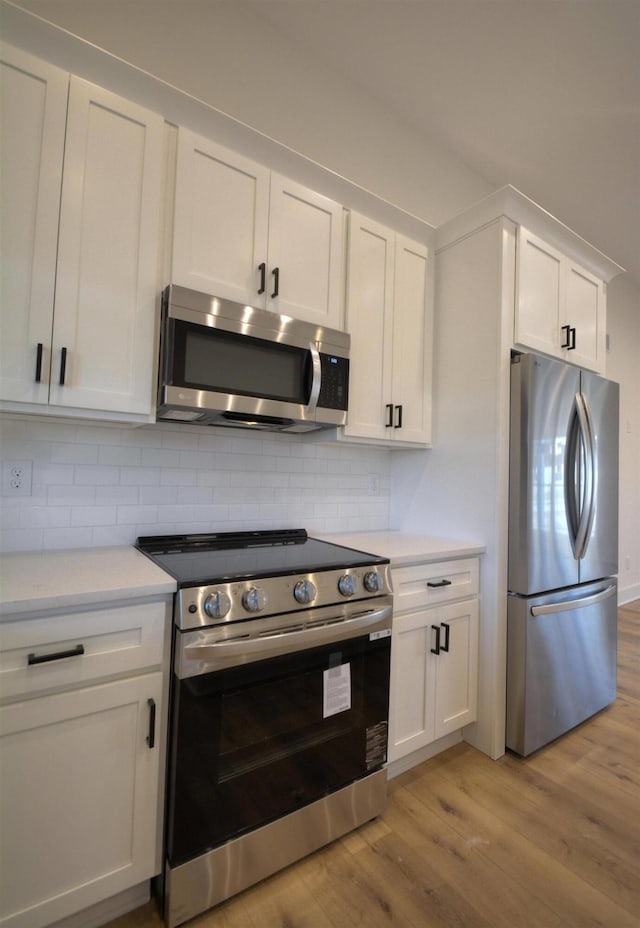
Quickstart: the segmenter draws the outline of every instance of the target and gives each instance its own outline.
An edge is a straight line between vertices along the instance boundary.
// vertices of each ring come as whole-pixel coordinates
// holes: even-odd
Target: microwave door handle
[[[312,381],[308,404],[306,407],[306,413],[309,415],[314,415],[316,410],[320,392],[322,379],[320,355],[314,343],[310,343],[309,348],[312,364]]]

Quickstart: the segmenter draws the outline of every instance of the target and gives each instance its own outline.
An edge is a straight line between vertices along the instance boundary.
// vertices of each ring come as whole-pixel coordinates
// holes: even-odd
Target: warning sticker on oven
[[[350,663],[333,666],[323,672],[323,718],[351,709],[351,686]]]

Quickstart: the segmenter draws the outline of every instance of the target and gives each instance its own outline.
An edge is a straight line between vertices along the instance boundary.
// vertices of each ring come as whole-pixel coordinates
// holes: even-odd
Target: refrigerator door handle
[[[593,426],[586,399],[582,393],[577,393],[576,398],[576,409],[584,454],[584,473],[581,479],[583,486],[580,515],[575,544],[576,549],[575,554],[576,559],[581,559],[585,555],[589,542],[594,516],[594,503],[595,475],[594,470],[595,452],[593,440]]]
[[[566,440],[565,467],[565,508],[568,531],[574,557],[576,561],[580,560],[585,554],[593,521],[594,511],[594,452],[592,423],[583,393],[577,392],[574,398]]]
[[[612,584],[597,593],[583,598],[572,600],[566,600],[561,602],[536,606],[532,606],[530,611],[532,616],[555,614],[560,612],[569,611],[599,603],[615,594],[616,590],[616,585]]]

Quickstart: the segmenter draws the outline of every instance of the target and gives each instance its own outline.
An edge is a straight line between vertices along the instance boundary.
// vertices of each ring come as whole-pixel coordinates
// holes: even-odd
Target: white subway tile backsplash
[[[96,504],[104,506],[113,505],[137,504],[139,502],[156,502],[159,500],[142,500],[140,494],[147,488],[141,488],[116,485],[118,486],[100,486],[96,487]],[[151,489],[156,490],[156,488]]]
[[[117,510],[116,506],[101,506],[97,505],[93,507],[73,507],[71,510],[71,522],[72,526],[93,526],[116,525]]]
[[[124,467],[120,468],[120,485],[155,486],[160,485],[161,471],[160,467],[147,467],[142,466],[138,467]]]
[[[89,444],[69,441],[63,444],[55,443],[51,444],[50,457],[51,462],[56,463],[81,464],[90,465],[97,464],[98,460],[98,446],[94,444]]]
[[[177,468],[163,468],[160,477],[160,483],[164,486],[197,486],[197,474],[195,470],[188,470]]]
[[[129,465],[136,466],[141,463],[142,450],[138,447],[133,447],[117,445],[105,445],[98,448],[98,463],[101,465]]]
[[[93,529],[89,527],[84,528],[47,528],[42,531],[42,548],[49,549],[85,548],[93,545]]]
[[[198,531],[225,531],[304,527],[310,532],[353,531],[388,528],[389,517],[389,453],[379,449],[307,442],[304,436],[277,435],[164,424],[133,429],[78,423],[69,424],[34,418],[15,419],[0,417],[0,458],[34,461],[32,497],[0,499],[0,549],[5,551],[130,544],[140,535]],[[378,475],[378,496],[368,496],[369,473]]]
[[[179,463],[180,451],[177,449],[170,449],[145,447],[141,449],[141,462],[143,466],[160,467],[177,467]]]
[[[47,505],[53,506],[64,505],[92,505],[95,501],[96,490],[95,486],[88,486],[66,485],[64,486],[49,486],[47,489]]]
[[[92,466],[83,466],[79,465],[75,467],[74,478],[74,483],[77,485],[103,486],[108,485],[113,486],[119,484],[120,474],[119,468],[115,466],[100,465]]]
[[[140,522],[154,522],[158,520],[158,513],[159,507],[155,505],[136,505],[128,506],[117,506],[117,524],[125,524],[134,525]]]
[[[73,511],[70,507],[56,506],[33,506],[28,508],[22,507],[20,511],[20,528],[48,528],[68,526],[72,524],[72,515]],[[3,517],[3,525],[5,521]]]

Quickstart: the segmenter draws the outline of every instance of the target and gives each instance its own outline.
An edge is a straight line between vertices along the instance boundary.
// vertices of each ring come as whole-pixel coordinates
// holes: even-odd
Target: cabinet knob
[[[279,293],[279,267],[275,267],[272,272],[274,279],[274,290],[271,295],[272,298],[276,298]]]
[[[266,283],[266,266],[265,262],[259,263],[258,269],[260,273],[260,287],[257,292],[259,294],[265,293]]]

